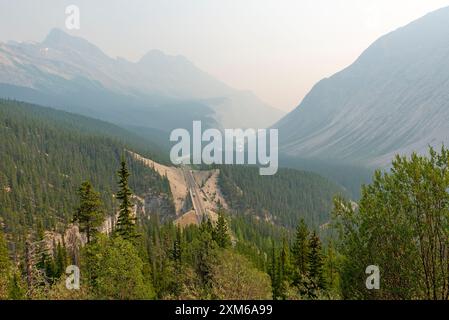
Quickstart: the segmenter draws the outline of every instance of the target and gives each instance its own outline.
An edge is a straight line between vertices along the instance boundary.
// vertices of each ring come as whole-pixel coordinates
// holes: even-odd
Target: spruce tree
[[[282,271],[283,278],[281,278],[285,281],[290,281],[292,274],[292,269],[289,244],[286,239],[287,238],[283,238],[283,244],[280,255],[280,260]]]
[[[136,226],[136,219],[132,213],[132,204],[131,199],[132,193],[129,187],[128,183],[128,179],[130,175],[126,165],[124,158],[121,162],[121,167],[118,172],[119,180],[119,190],[116,196],[117,199],[120,200],[119,213],[116,228],[116,233],[124,239],[128,240],[132,240],[137,237]]]
[[[89,181],[87,181],[82,183],[81,187],[79,188],[78,193],[80,200],[80,205],[76,210],[74,218],[74,222],[79,223],[80,231],[86,233],[87,238],[87,242],[90,243],[93,237],[103,223],[105,214],[102,208],[103,206],[99,193],[95,191],[93,187]]]
[[[214,231],[214,239],[217,243],[219,247],[223,248],[227,248],[231,245],[231,241],[226,220],[223,213],[219,211],[217,223],[216,227]]]
[[[317,232],[313,232],[310,238],[310,242],[309,244],[310,248],[309,255],[309,274],[310,278],[316,286],[317,288],[321,289],[325,289],[325,282],[323,272],[323,266],[324,264],[323,259],[323,255],[321,249],[322,249],[320,240],[316,233]]]
[[[56,278],[60,278],[65,272],[65,269],[67,265],[67,253],[66,248],[61,245],[61,243],[58,243],[57,245],[55,257],[55,274]]]
[[[216,263],[216,245],[215,241],[213,241],[211,233],[205,229],[201,231],[198,246],[196,249],[196,255],[195,259],[196,263],[195,269],[200,281],[202,292],[202,298],[210,298],[211,291],[212,287],[213,273],[213,267]]]
[[[293,247],[293,260],[295,268],[295,282],[298,283],[301,278],[307,275],[309,262],[309,244],[308,242],[309,232],[304,220],[302,218],[297,227],[296,235]]]

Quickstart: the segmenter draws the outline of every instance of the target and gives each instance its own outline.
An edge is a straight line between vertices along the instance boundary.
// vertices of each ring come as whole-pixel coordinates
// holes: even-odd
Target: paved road
[[[200,224],[203,218],[206,214],[206,210],[204,208],[202,196],[201,191],[193,176],[192,172],[189,168],[183,167],[182,168],[187,185],[190,194],[194,209],[196,213],[198,221]]]

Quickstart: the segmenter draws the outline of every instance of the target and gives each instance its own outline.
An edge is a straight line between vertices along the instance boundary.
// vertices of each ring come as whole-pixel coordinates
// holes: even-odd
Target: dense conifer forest
[[[332,200],[335,195],[345,195],[343,188],[316,174],[297,170],[281,168],[275,176],[260,176],[257,167],[231,166],[221,166],[219,182],[227,200],[235,210],[242,212],[251,211],[257,215],[272,220],[276,223],[293,229],[302,217],[311,226],[317,227],[329,221],[332,208]]]
[[[135,144],[129,143],[133,137],[124,130],[103,122],[63,112],[12,101],[0,100],[0,131],[2,139],[0,146],[0,217],[6,231],[14,237],[23,236],[29,227],[36,232],[55,228],[69,222],[72,217],[77,197],[75,192],[83,180],[89,180],[99,190],[106,210],[111,212],[113,204],[112,195],[115,189],[116,181],[115,172],[122,156],[126,155],[133,177],[129,182],[136,193],[142,195],[149,186],[159,192],[170,193],[167,181],[150,169],[131,159],[124,151],[126,146],[138,146],[139,140]]]

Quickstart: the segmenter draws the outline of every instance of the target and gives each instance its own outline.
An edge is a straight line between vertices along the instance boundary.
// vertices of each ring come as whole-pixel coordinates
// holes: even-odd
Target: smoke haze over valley
[[[35,309],[47,300],[106,300],[103,312],[113,310],[111,300],[143,300],[124,313],[143,306],[148,314],[173,319],[194,316],[210,319],[226,314],[230,318],[272,319],[283,314],[302,316],[303,307],[310,307],[314,316],[324,309],[316,300],[449,300],[449,126],[449,1],[445,0],[284,0],[197,0],[114,0],[0,1],[0,317],[6,312],[2,300],[40,300],[15,312]],[[170,300],[155,305],[151,300]],[[334,311],[339,302],[325,309]]]

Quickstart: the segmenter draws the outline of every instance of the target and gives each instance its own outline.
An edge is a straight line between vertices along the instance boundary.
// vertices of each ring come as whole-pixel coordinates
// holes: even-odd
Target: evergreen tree
[[[45,276],[45,277],[49,282],[53,284],[56,278],[56,272],[55,261],[53,258],[53,256],[45,252],[44,251],[41,255],[40,259],[36,265],[36,267],[40,270],[44,272]],[[40,279],[42,280],[42,284],[44,284],[44,279]]]
[[[55,257],[55,276],[56,278],[60,278],[65,272],[65,268],[67,267],[67,253],[66,248],[61,245],[61,243],[58,243],[56,250]]]
[[[128,179],[130,175],[126,165],[124,158],[121,162],[121,167],[118,172],[119,180],[119,190],[116,197],[120,201],[119,212],[116,228],[116,233],[124,239],[128,240],[132,240],[137,237],[136,226],[136,219],[133,215],[132,210],[132,204],[131,199],[132,193],[129,187],[128,183]]]
[[[292,269],[289,245],[286,239],[287,238],[283,238],[282,247],[280,255],[280,261],[282,270],[283,278],[285,281],[289,281],[292,275]]]
[[[101,199],[99,193],[94,190],[90,182],[87,181],[82,183],[81,187],[79,188],[78,193],[80,200],[80,204],[76,211],[74,218],[74,222],[79,223],[80,229],[81,232],[85,232],[87,237],[87,242],[90,243],[97,230],[103,223],[105,214],[102,208],[103,207]]]
[[[203,227],[200,230],[199,238],[199,242],[194,250],[196,251],[195,258],[196,261],[195,266],[196,271],[199,278],[202,291],[202,298],[210,298],[211,291],[212,287],[213,267],[216,262],[216,253],[217,245],[215,241],[213,240],[211,232],[208,231],[210,227],[209,228],[210,219],[209,222],[205,222]]]
[[[205,232],[210,234],[211,235],[215,234],[214,233],[214,228],[210,219],[205,214],[202,218],[202,220],[200,226],[200,232],[203,233]]]
[[[105,236],[100,234],[97,239],[89,244],[82,248],[81,253],[81,271],[85,280],[84,284],[86,284],[91,292],[95,292],[98,288],[98,284],[97,282],[99,270],[101,267],[99,264],[99,254],[103,248],[105,240],[103,240]]]
[[[217,223],[216,227],[214,231],[214,239],[217,243],[219,247],[223,248],[227,248],[231,245],[231,241],[226,220],[223,213],[219,211]]]
[[[283,300],[287,299],[292,276],[292,269],[290,253],[290,249],[287,241],[284,236],[282,243],[282,247],[279,254],[278,264],[277,271],[278,293],[278,297]]]
[[[310,238],[309,247],[310,247],[309,256],[309,276],[310,278],[317,288],[321,289],[325,289],[325,284],[323,270],[323,266],[324,264],[323,259],[321,242],[315,231],[313,232]]]
[[[297,228],[292,252],[293,254],[293,261],[295,269],[294,281],[297,285],[303,277],[306,276],[309,268],[309,244],[308,242],[309,232],[304,220],[302,219],[298,225]]]

